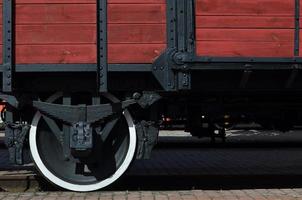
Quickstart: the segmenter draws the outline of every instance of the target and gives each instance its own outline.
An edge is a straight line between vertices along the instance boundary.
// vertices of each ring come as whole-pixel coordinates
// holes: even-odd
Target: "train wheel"
[[[93,149],[89,156],[81,159],[70,156],[66,159],[63,148],[58,140],[47,124],[45,120],[39,112],[36,113],[33,119],[31,126],[29,138],[32,157],[38,169],[44,177],[54,184],[68,190],[83,192],[94,191],[105,187],[116,181],[126,171],[134,157],[136,148],[136,142],[137,138],[135,126],[132,118],[129,112],[125,110],[122,117],[120,117],[114,127],[105,141],[100,135],[95,138],[95,144]],[[46,102],[57,103],[62,102],[62,94],[58,93],[49,98]],[[114,97],[108,94],[106,98],[113,102],[119,101]],[[55,122],[60,130],[62,130],[64,125]]]

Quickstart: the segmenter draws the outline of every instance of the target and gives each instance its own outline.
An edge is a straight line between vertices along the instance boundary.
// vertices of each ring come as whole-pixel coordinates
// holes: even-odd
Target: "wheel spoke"
[[[111,120],[112,121],[107,122],[105,126],[101,132],[101,137],[103,142],[105,142],[109,136],[111,132],[119,120],[119,117],[117,117]]]
[[[113,147],[113,153],[116,154],[118,152],[119,148],[122,144],[126,138],[126,135],[122,134],[123,135],[119,135],[119,136],[115,141],[112,147]]]
[[[58,126],[54,120],[44,115],[42,115],[43,118],[46,123],[52,132],[56,136],[57,140],[61,143],[63,142],[63,133]]]

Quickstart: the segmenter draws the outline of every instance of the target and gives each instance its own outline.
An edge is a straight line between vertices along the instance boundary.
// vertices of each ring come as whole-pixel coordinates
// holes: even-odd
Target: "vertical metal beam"
[[[108,48],[107,23],[107,0],[97,0],[97,37],[98,39],[97,44],[98,66],[99,84],[99,88],[100,92],[107,92],[108,90]]]
[[[185,52],[186,50],[186,35],[187,29],[186,25],[187,19],[186,21],[187,9],[186,11],[187,0],[177,0],[177,20],[178,38],[178,52]]]
[[[195,1],[193,0],[187,0],[187,52],[192,53],[196,52],[195,51],[195,29],[196,25],[195,20]]]
[[[295,0],[295,39],[294,50],[294,54],[295,56],[299,56],[300,50],[300,43],[299,45],[300,41],[300,0]]]
[[[177,10],[176,3],[178,3],[174,0],[168,0],[166,1],[167,23],[167,32],[168,48],[177,48],[177,35],[176,18],[177,17],[176,14]]]
[[[177,22],[178,42],[178,47],[177,52],[182,54],[183,53],[187,53],[188,51],[189,44],[188,39],[190,33],[188,27],[193,25],[187,23],[192,23],[193,11],[189,9],[193,7],[189,4],[191,4],[192,0],[177,0]],[[183,70],[179,72],[178,73],[178,89],[183,90],[187,90],[191,88],[191,75],[189,71],[188,70]],[[184,67],[184,69],[188,68]]]
[[[13,43],[13,35],[14,31],[13,22],[13,0],[3,0],[3,68],[4,66],[3,73],[3,91],[6,92],[12,92],[12,74],[14,66],[14,57],[13,50],[14,48]]]

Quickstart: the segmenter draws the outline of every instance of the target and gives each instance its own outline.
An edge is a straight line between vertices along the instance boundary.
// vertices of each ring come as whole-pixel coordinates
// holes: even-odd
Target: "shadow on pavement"
[[[286,188],[302,188],[302,135],[292,137],[258,138],[234,137],[224,144],[219,142],[216,144],[211,144],[208,139],[200,140],[192,138],[162,137],[159,143],[153,153],[151,160],[139,160],[134,162],[126,174],[122,178],[109,188],[103,189],[107,191],[144,190],[158,191],[159,190],[172,190],[211,189],[215,190],[226,189],[263,189]],[[46,183],[44,179],[38,178],[43,190],[49,191],[58,189]]]

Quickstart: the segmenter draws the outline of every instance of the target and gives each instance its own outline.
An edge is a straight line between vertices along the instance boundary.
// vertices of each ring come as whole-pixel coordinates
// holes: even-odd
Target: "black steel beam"
[[[211,63],[207,64],[194,64],[190,66],[190,70],[203,71],[208,71],[219,70],[223,71],[238,70],[250,70],[255,71],[255,70],[259,71],[274,70],[292,70],[296,69],[298,70],[302,70],[302,67],[297,68],[290,64],[281,64],[275,63],[277,64],[273,64],[265,63],[267,64],[256,63],[252,64],[238,63]]]
[[[189,55],[184,58],[183,62],[188,63],[201,63],[199,64],[208,63],[253,63],[264,64],[262,65],[269,64],[287,63],[290,64],[302,64],[302,57],[287,57],[289,58],[283,57],[277,57],[279,58],[273,57],[209,57],[203,56],[205,57],[200,57],[192,55]]]
[[[151,72],[152,70],[152,64],[109,64],[108,67],[108,71],[111,72]]]
[[[108,90],[108,48],[107,43],[108,45],[107,37],[108,39],[107,32],[107,0],[98,0],[97,3],[97,36],[98,40],[97,45],[98,67],[99,87],[100,92],[107,92]]]
[[[3,0],[3,52],[3,92],[12,92],[12,87],[13,83],[12,80],[14,65],[14,50],[13,32],[14,34],[13,25],[13,0]]]
[[[96,72],[97,64],[16,64],[15,71],[19,73],[39,72],[45,73],[50,72],[50,73],[53,72]]]

